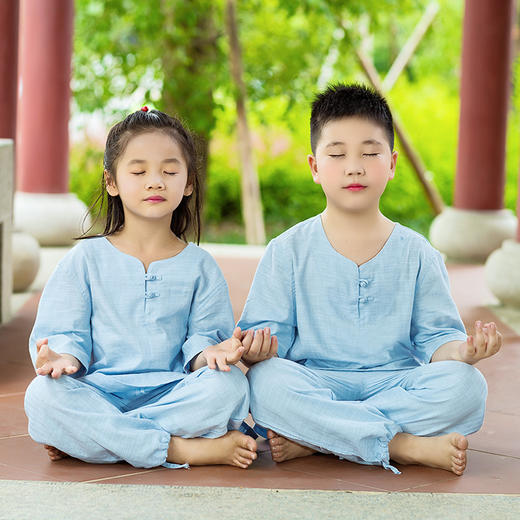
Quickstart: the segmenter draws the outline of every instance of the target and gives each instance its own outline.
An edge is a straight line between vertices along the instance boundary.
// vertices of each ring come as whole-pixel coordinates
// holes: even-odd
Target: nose
[[[346,166],[344,171],[345,175],[363,175],[366,173],[365,170],[361,164],[360,164],[356,161],[350,161]]]
[[[164,180],[162,174],[159,172],[151,172],[147,175],[146,182],[146,189],[150,190],[155,189],[163,189],[164,187]]]

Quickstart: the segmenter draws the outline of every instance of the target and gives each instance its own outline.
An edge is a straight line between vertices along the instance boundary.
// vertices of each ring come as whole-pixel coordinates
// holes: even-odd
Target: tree
[[[230,110],[236,110],[236,88],[230,74],[227,59],[230,55],[229,41],[225,36],[225,0],[149,0],[145,3],[137,0],[76,0],[76,30],[73,78],[74,98],[78,108],[85,112],[100,110],[112,117],[111,121],[149,101],[160,109],[181,115],[202,139],[203,170],[207,170],[207,147],[218,119],[228,125],[219,127],[229,133],[234,132],[236,117],[230,117]],[[386,71],[391,61],[388,39],[391,33],[402,44],[430,0],[387,0],[379,3],[357,0],[237,0],[237,22],[241,30],[244,95],[243,105],[253,129],[276,121],[303,139],[307,133],[302,130],[302,115],[309,111],[310,101],[317,90],[318,80],[365,81],[352,48],[360,43],[354,31],[349,31],[348,38],[338,32],[342,20],[355,28],[363,18],[369,19],[373,39],[370,54],[379,72]],[[452,33],[460,34],[460,0],[440,0],[441,11],[431,32],[407,69],[408,81],[413,81],[434,71],[457,94],[457,81],[454,72],[459,62],[460,37],[453,38]],[[273,116],[268,109],[273,98],[286,110]],[[234,156],[232,148],[227,153]]]
[[[226,24],[230,47],[230,59],[231,75],[234,83],[237,115],[237,128],[239,147],[242,165],[242,209],[246,230],[246,240],[248,244],[265,244],[265,233],[263,216],[258,177],[253,158],[251,137],[247,119],[246,106],[246,91],[243,78],[242,58],[236,18],[235,0],[226,0]]]
[[[200,139],[203,175],[206,171],[208,142],[215,123],[213,93],[215,79],[225,62],[217,44],[219,33],[215,25],[215,3],[210,0],[150,0],[145,3],[133,0],[76,0],[75,49],[73,60],[73,96],[81,111],[92,112],[104,105],[109,115],[115,118],[150,101],[166,112],[175,114],[184,119]],[[115,106],[112,102],[115,98],[121,100]]]

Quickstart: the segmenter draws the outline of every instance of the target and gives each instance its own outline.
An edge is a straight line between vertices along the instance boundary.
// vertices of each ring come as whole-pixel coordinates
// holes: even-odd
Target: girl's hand
[[[37,349],[36,372],[39,375],[50,375],[52,378],[57,379],[63,375],[70,375],[76,373],[79,369],[81,365],[78,359],[69,354],[59,354],[50,349],[48,345],[48,339],[42,339],[37,341],[36,345]]]
[[[502,343],[502,335],[497,331],[495,322],[482,324],[480,320],[475,323],[475,332],[474,336],[468,336],[468,340],[460,345],[459,353],[461,360],[469,364],[474,364],[480,360],[491,356],[495,354],[500,350]]]
[[[238,326],[234,331],[232,337],[219,344],[208,347],[202,351],[199,356],[204,358],[207,364],[210,369],[218,369],[221,371],[231,371],[229,365],[234,365],[240,360],[245,349],[244,348],[241,341],[242,334],[240,329]]]
[[[277,356],[278,341],[276,336],[271,336],[271,331],[267,326],[266,328],[254,331],[249,329],[243,336],[242,343],[245,348],[245,351],[242,356],[242,360],[248,367],[258,362]]]

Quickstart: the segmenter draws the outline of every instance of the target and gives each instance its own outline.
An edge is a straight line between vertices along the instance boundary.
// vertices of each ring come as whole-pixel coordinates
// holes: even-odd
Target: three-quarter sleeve
[[[49,348],[60,354],[69,354],[77,358],[83,366],[78,375],[84,374],[90,365],[92,349],[91,318],[92,308],[90,292],[85,271],[76,257],[75,252],[71,251],[56,268],[44,288],[39,304],[37,315],[29,341],[29,349],[33,365],[35,365],[37,356],[36,341],[47,337]]]
[[[233,314],[227,285],[220,271],[211,270],[213,274],[201,278],[195,291],[188,319],[187,338],[182,346],[183,362],[184,373],[189,373],[191,360],[208,346],[220,343],[232,336],[234,325]]]
[[[293,344],[296,330],[296,319],[294,289],[294,278],[291,257],[288,249],[284,251],[282,247],[278,247],[273,240],[268,246],[258,266],[242,315],[238,324],[243,330],[270,327],[272,335],[276,335],[278,339],[278,356],[285,357]]]
[[[413,306],[411,329],[411,340],[414,356],[424,363],[429,363],[434,352],[440,347],[446,343],[457,340],[465,341],[467,337],[463,324],[450,292],[448,274],[441,255],[436,251],[432,249],[421,262],[418,273]]]

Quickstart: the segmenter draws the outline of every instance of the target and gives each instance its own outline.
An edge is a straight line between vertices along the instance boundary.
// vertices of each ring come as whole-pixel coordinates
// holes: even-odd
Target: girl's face
[[[120,196],[124,210],[126,224],[130,219],[149,220],[153,221],[162,220],[170,224],[172,213],[179,205],[183,197],[191,194],[193,189],[192,185],[187,183],[188,177],[187,165],[179,145],[172,137],[161,131],[153,130],[130,138],[125,150],[117,162],[115,180],[105,172],[106,186],[108,193],[113,196]]]

